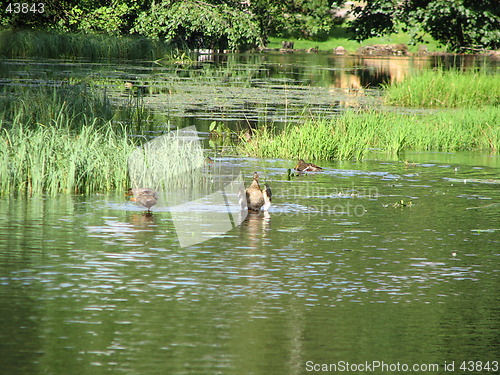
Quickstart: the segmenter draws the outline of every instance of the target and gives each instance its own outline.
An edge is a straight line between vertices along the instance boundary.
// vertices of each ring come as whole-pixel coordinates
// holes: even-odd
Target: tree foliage
[[[447,46],[452,50],[459,51],[465,48],[473,48],[478,47],[495,49],[500,47],[500,7],[497,0],[410,0],[406,1],[390,0],[367,0],[365,7],[359,6],[354,9],[356,19],[352,21],[350,29],[354,34],[354,39],[363,40],[375,36],[379,36],[395,32],[399,25],[403,26],[403,31],[409,31],[415,42],[422,42],[422,32],[428,33],[436,40]]]
[[[279,1],[264,1],[260,0],[251,2],[253,12],[261,17],[271,16],[268,28],[269,33],[274,36],[290,37],[320,40],[326,38],[335,24],[342,21],[336,18],[334,14],[337,7],[342,5],[345,1],[311,0]]]
[[[0,0],[2,15],[0,22],[1,28],[42,28],[68,32],[91,33],[104,33],[114,35],[140,34],[151,38],[164,40],[183,48],[210,48],[243,50],[265,45],[269,36],[315,39],[325,38],[337,21],[334,15],[334,9],[343,4],[345,0],[330,1],[326,0],[79,0],[45,0],[43,13],[28,12],[24,13],[6,12],[5,8],[9,1]],[[422,33],[427,33],[453,50],[459,51],[464,47],[500,48],[500,7],[497,0],[368,0],[355,8],[354,13],[357,17],[350,25],[355,39],[361,40],[394,32],[401,28],[413,35],[415,42],[421,42]]]
[[[168,41],[180,47],[201,48],[247,49],[266,44],[268,36],[296,37],[313,39],[326,36],[334,23],[332,7],[345,1],[341,0],[332,3],[326,0],[98,0],[45,0],[44,13],[6,13],[0,20],[0,27],[9,28],[43,28],[68,32],[103,33],[114,35],[138,34]],[[0,4],[7,3],[0,0]]]
[[[140,13],[132,31],[156,39],[163,39],[181,47],[195,48],[244,49],[258,46],[260,33],[252,14],[235,7],[230,7],[227,3],[213,4],[196,0],[165,0],[158,3],[153,3],[150,9]]]

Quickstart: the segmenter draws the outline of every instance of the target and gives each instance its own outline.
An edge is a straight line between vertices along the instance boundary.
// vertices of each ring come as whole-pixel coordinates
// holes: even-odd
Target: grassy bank
[[[294,49],[307,49],[316,47],[320,50],[325,51],[331,51],[340,45],[350,52],[356,52],[359,47],[377,44],[407,44],[410,52],[414,53],[418,51],[418,45],[410,46],[410,36],[406,33],[400,32],[381,37],[374,37],[366,40],[360,43],[354,40],[348,39],[352,36],[347,31],[347,27],[342,25],[334,28],[327,39],[323,41],[289,39],[280,37],[273,37],[269,38],[268,48],[281,48],[281,41],[286,40],[294,41]],[[424,36],[424,44],[430,52],[444,52],[445,48],[429,36]]]
[[[376,149],[397,155],[402,149],[445,151],[474,150],[480,149],[498,152],[500,147],[500,109],[493,107],[486,107],[482,109],[471,109],[449,110],[429,115],[403,115],[390,112],[349,112],[341,116],[328,119],[310,119],[299,125],[292,125],[277,134],[271,130],[263,129],[257,130],[250,142],[242,142],[239,147],[241,153],[262,157],[277,157],[291,159],[301,158],[308,159],[361,159],[371,150]]]
[[[486,106],[496,106],[500,105],[500,75],[474,71],[442,71],[444,70],[430,71],[426,70],[409,77],[403,81],[390,84],[385,87],[385,100],[386,104],[410,107],[451,108],[470,108]]]
[[[145,59],[156,60],[173,51],[169,45],[141,37],[124,37],[108,36],[100,34],[65,34],[25,30],[20,31],[4,30],[0,32],[0,56],[9,57],[33,57],[60,58],[64,59],[73,58],[104,59]]]
[[[9,58],[28,57],[56,58],[67,59],[85,58],[93,60],[110,59],[144,59],[155,61],[167,57],[167,60],[175,60],[176,52],[167,44],[142,37],[109,36],[102,34],[63,34],[37,30],[0,30],[0,56]],[[376,44],[408,44],[409,52],[418,52],[418,46],[409,45],[410,39],[409,35],[401,32],[382,37],[371,38],[360,43],[351,39],[346,26],[337,26],[332,31],[327,39],[323,41],[305,40],[296,40],[279,37],[273,37],[269,38],[268,48],[281,48],[281,42],[286,39],[294,41],[294,49],[306,49],[317,47],[321,50],[330,51],[337,47],[342,46],[351,52],[355,52],[359,47]],[[446,50],[430,37],[424,37],[425,45],[429,51],[443,51]]]

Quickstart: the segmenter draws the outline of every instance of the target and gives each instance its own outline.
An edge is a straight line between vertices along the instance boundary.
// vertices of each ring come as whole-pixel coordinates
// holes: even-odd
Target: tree
[[[110,34],[127,34],[135,21],[136,14],[140,11],[149,7],[151,0],[82,0],[78,1],[70,0],[48,0],[41,2],[27,2],[29,8],[28,12],[18,11],[13,7],[11,12],[5,11],[7,6],[2,4],[10,2],[0,0],[2,14],[6,14],[0,20],[0,27],[18,29],[46,29],[69,32],[100,32]]]
[[[275,0],[271,1],[261,0],[254,0],[250,2],[250,9],[260,21],[261,29],[266,37],[269,35],[283,37],[300,38],[318,40],[326,39],[329,33],[335,24],[341,21],[335,17],[335,10],[343,4],[345,0],[330,1],[326,0]]]
[[[315,39],[325,38],[335,23],[334,9],[345,0],[332,1],[328,0],[79,0],[47,0],[42,3],[45,10],[41,13],[8,13],[0,19],[0,27],[16,29],[26,28],[47,29],[66,32],[101,33],[117,35],[140,34],[144,36],[167,41],[181,48],[198,48],[244,50],[266,45],[269,36]],[[6,0],[0,0],[1,5]]]
[[[395,32],[400,24],[404,32],[409,31],[413,38],[414,42],[422,42],[422,32],[428,33],[435,39],[443,44],[448,46],[450,50],[461,51],[465,48],[474,48],[478,47],[495,49],[500,47],[500,8],[497,0],[410,0],[406,1],[390,0],[368,0],[365,7],[358,6],[354,10],[356,19],[350,23],[350,31],[354,33],[354,39],[363,40],[375,36],[379,36]]]
[[[232,50],[253,48],[259,44],[260,36],[256,21],[251,13],[231,6],[226,2],[212,3],[196,0],[164,0],[157,3],[153,2],[150,9],[140,13],[134,26],[131,31],[156,39],[161,39],[183,48],[231,49]]]
[[[333,11],[337,4],[341,4],[345,0],[341,0],[332,3],[326,0],[195,0],[161,0],[152,4],[151,8],[141,13],[132,31],[155,38],[161,38],[184,46],[202,48],[214,48],[217,44],[218,48],[245,49],[266,45],[268,36],[297,37],[313,39],[323,38],[329,33],[335,22]]]

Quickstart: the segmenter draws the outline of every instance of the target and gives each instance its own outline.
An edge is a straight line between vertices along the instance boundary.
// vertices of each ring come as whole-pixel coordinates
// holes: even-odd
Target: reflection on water
[[[498,350],[498,300],[499,197],[498,183],[481,182],[498,178],[499,165],[476,165],[467,157],[443,163],[436,161],[440,155],[420,153],[421,160],[411,167],[400,162],[326,163],[324,173],[307,174],[286,180],[287,160],[263,160],[261,171],[274,190],[273,205],[269,213],[250,214],[241,225],[223,235],[189,247],[181,247],[171,213],[159,210],[147,216],[121,195],[3,198],[0,202],[0,294],[2,373],[29,374],[47,373],[68,374],[77,366],[81,373],[145,373],[304,374],[306,362],[360,362],[376,360],[392,363],[440,363],[467,360],[493,361]],[[252,160],[234,159],[247,178],[256,170]],[[414,202],[411,206],[392,206],[401,200]],[[472,182],[460,183],[449,178],[467,178]],[[362,207],[356,212],[347,207]]]

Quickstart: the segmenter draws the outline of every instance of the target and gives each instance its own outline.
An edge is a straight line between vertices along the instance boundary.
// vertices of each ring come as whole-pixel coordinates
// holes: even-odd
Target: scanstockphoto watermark
[[[379,197],[379,192],[377,186],[357,186],[352,183],[350,186],[324,186],[319,185],[315,182],[307,182],[304,184],[299,184],[288,187],[287,184],[281,184],[275,185],[280,189],[286,192],[288,196],[293,197],[325,198],[362,198],[375,199]]]
[[[319,363],[311,361],[307,361],[305,364],[305,368],[307,372],[329,372],[334,373],[343,372],[347,373],[380,372],[386,373],[403,372],[436,372],[441,371],[443,367],[436,363],[430,363],[410,364],[398,362],[394,363],[389,363],[382,361],[368,361],[356,363],[346,361],[342,361],[327,363]]]
[[[274,190],[276,191],[278,196],[286,197],[287,205],[296,204],[296,210],[286,210],[281,213],[284,215],[302,215],[315,216],[326,215],[360,217],[366,214],[367,210],[364,203],[368,200],[376,200],[379,196],[378,187],[364,186],[358,187],[354,185],[348,186],[334,186],[330,187],[318,186],[313,182],[306,182],[308,183],[289,186],[286,184],[278,184]]]
[[[407,373],[419,373],[429,372],[454,373],[459,371],[466,373],[478,372],[487,373],[497,373],[500,369],[499,361],[495,360],[455,361],[445,361],[441,363],[417,363],[411,364],[398,362],[394,363],[390,363],[383,361],[375,361],[355,362],[341,361],[325,363],[320,363],[312,361],[305,362],[305,368],[307,372],[312,373],[337,373],[341,372],[350,373],[368,373],[372,372],[377,373],[398,373],[402,372]]]

